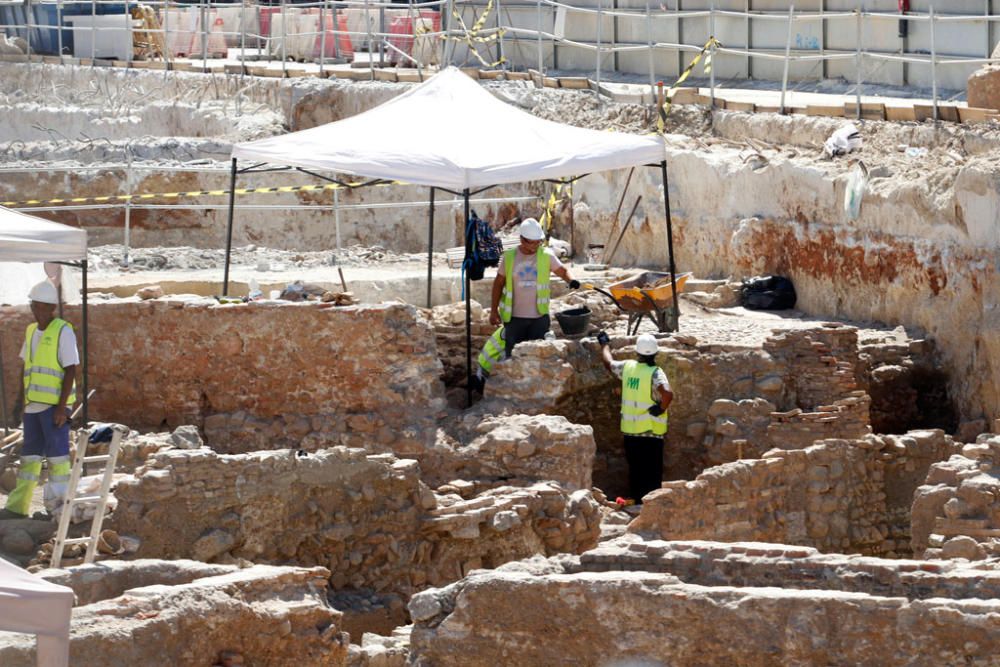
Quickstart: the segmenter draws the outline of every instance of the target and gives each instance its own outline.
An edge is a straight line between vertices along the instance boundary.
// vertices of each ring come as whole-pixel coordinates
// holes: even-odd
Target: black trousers
[[[523,341],[543,339],[550,328],[550,318],[548,314],[536,318],[524,318],[512,317],[509,322],[505,324],[505,356],[510,357],[513,349],[518,343]]]
[[[643,497],[650,492],[660,488],[663,476],[663,458],[664,436],[643,436],[624,434],[624,448],[629,470],[628,474],[630,495],[637,503],[641,502]]]

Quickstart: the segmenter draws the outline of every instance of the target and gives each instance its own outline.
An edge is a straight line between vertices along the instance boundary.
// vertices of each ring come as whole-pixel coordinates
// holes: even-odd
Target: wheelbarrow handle
[[[589,283],[585,283],[580,286],[582,287],[597,292],[609,298],[614,304],[620,310],[624,313],[629,313],[621,305],[618,301],[612,294]]]

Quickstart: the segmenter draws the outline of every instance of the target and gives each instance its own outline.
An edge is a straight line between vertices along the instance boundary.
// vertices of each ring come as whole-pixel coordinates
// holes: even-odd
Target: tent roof
[[[85,259],[87,251],[87,236],[86,231],[0,207],[0,261],[34,262],[55,261],[75,261]]]
[[[74,593],[72,589],[51,583],[0,558],[0,630],[60,637],[65,640],[68,636],[71,611],[74,600]]]
[[[405,93],[366,112],[335,122],[298,132],[235,145],[232,154],[233,158],[332,171],[458,190],[508,183],[560,178],[663,161],[665,153],[661,138],[584,129],[541,119],[501,101],[456,68],[450,67]]]

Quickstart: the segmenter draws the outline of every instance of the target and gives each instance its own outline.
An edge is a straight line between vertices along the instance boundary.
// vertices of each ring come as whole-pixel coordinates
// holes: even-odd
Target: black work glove
[[[657,417],[661,415],[666,411],[658,404],[654,404],[648,408],[648,413],[652,415]]]
[[[610,340],[607,334],[603,330],[598,332],[597,337],[597,341],[601,347],[605,346],[609,344]]]
[[[580,288],[581,287],[581,283],[577,280],[576,279],[572,279],[568,284],[570,288],[575,290]]]

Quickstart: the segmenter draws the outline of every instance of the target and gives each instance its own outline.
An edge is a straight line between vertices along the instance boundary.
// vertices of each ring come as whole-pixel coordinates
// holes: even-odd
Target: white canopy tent
[[[646,165],[662,169],[668,237],[668,255],[671,277],[675,275],[664,144],[661,137],[632,135],[579,128],[541,119],[502,101],[454,67],[449,67],[413,89],[371,110],[346,119],[298,132],[233,146],[224,293],[227,294],[237,173],[275,170],[265,165],[283,165],[337,184],[341,181],[314,173],[310,169],[347,173],[374,179],[365,185],[391,181],[430,186],[429,256],[432,250],[435,188],[465,197],[465,220],[469,220],[469,195],[493,186],[517,182],[573,180],[588,173]],[[471,374],[471,322],[469,314],[469,281],[466,275],[465,291],[467,310],[467,370]],[[252,167],[238,169],[239,160],[256,162]],[[470,253],[470,239],[466,236],[466,258]],[[428,296],[432,275],[428,260]]]
[[[70,622],[75,595],[72,589],[51,583],[0,558],[0,630],[37,635],[37,651],[36,664],[40,667],[64,667],[68,666]]]

